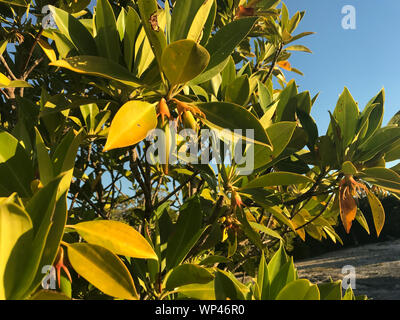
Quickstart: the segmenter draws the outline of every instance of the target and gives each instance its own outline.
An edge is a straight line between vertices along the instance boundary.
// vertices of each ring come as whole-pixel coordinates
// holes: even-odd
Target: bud
[[[43,188],[43,185],[39,179],[36,179],[31,182],[30,186],[32,193],[36,193],[38,191],[42,188]]]
[[[165,153],[165,161],[161,161],[162,162],[162,169],[164,174],[167,175],[169,170],[169,160],[170,150],[172,142],[172,136],[170,128],[169,121],[165,121],[165,122],[161,119],[159,119],[158,126],[158,128],[162,129],[164,132],[165,142],[164,140],[165,145],[164,149]],[[161,160],[163,155],[159,155],[160,159]]]
[[[170,111],[165,99],[163,98],[162,98],[159,103],[158,106],[158,112],[160,116],[161,114],[162,123],[164,123],[164,117],[168,117],[166,118],[171,119]]]
[[[198,130],[198,125],[193,115],[190,111],[184,111],[183,116],[183,120],[184,126],[185,128],[194,130],[196,133]]]

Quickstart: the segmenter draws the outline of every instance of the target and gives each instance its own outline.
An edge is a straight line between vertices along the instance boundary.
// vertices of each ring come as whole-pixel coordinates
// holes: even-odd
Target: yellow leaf
[[[86,243],[68,244],[68,258],[75,271],[93,285],[106,294],[114,297],[133,300],[133,299],[139,299],[131,276],[127,268],[118,257],[108,250],[100,246]]]
[[[157,124],[157,119],[155,106],[147,102],[141,101],[129,101],[121,107],[115,116],[111,124],[106,144],[103,151],[108,151],[112,149],[125,147],[133,145],[145,139],[149,131],[155,128]]]
[[[10,84],[11,80],[2,73],[0,73],[0,87],[6,87]]]
[[[381,232],[385,222],[385,214],[384,209],[380,201],[372,192],[368,192],[368,199],[371,209],[374,223],[376,230],[378,238]]]
[[[74,229],[89,243],[99,245],[106,248],[116,254],[135,258],[154,259],[159,259],[151,246],[143,236],[132,227],[122,222],[105,220],[92,221],[79,223],[70,227]]]
[[[44,40],[40,38],[38,41],[38,43],[51,62],[53,62],[57,61],[57,57],[55,52],[53,48],[51,47],[49,43]]]

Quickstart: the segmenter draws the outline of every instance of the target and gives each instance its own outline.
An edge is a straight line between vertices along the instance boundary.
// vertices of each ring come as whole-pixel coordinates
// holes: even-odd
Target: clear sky
[[[298,28],[297,32],[312,31],[317,33],[299,40],[295,43],[307,45],[314,54],[294,52],[290,60],[293,66],[301,70],[305,76],[298,76],[290,72],[285,72],[287,77],[295,78],[300,87],[300,91],[308,90],[313,94],[320,92],[320,96],[313,108],[312,114],[321,129],[320,134],[325,134],[329,121],[328,109],[333,111],[339,95],[345,86],[348,87],[354,98],[359,103],[359,107],[362,111],[366,103],[384,86],[386,94],[384,124],[386,124],[395,113],[400,110],[400,61],[398,56],[400,51],[400,39],[399,35],[400,27],[400,0],[285,0],[291,16],[297,11],[305,10],[306,14]],[[352,5],[356,10],[356,30],[346,30],[342,28],[342,19],[345,15],[341,13],[344,5]]]

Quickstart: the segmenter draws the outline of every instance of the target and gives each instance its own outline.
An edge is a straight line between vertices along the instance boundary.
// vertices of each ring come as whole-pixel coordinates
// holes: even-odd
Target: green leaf
[[[166,254],[166,264],[167,270],[169,270],[180,264],[200,237],[204,229],[202,229],[202,213],[199,197],[194,197],[187,200],[180,209],[179,217],[174,227],[174,232],[169,236]]]
[[[339,281],[318,284],[318,288],[320,292],[320,300],[342,300],[342,281],[338,280]]]
[[[383,167],[376,167],[374,168],[369,168],[362,171],[358,176],[364,180],[374,185],[376,185],[386,190],[397,193],[400,192],[400,175],[394,171]]]
[[[132,278],[127,268],[118,257],[108,250],[100,246],[86,243],[68,244],[68,255],[70,263],[77,273],[104,293],[111,296],[124,299],[137,299],[138,297]]]
[[[290,257],[289,261],[282,265],[275,277],[271,279],[270,290],[270,299],[275,299],[280,291],[289,283],[296,280],[296,271],[294,266],[293,259],[294,258]]]
[[[186,285],[179,287],[176,291],[188,298],[202,300],[216,300],[214,286],[214,281],[212,281],[206,284],[192,284]]]
[[[349,286],[346,291],[344,295],[342,300],[355,300],[354,292],[353,291],[351,287],[352,286]]]
[[[82,222],[75,225],[70,225],[69,227],[77,231],[83,239],[89,243],[102,246],[115,254],[134,258],[153,259],[158,260],[158,258],[152,247],[146,239],[142,235],[129,225],[118,221],[104,220],[96,220],[94,221]]]
[[[337,121],[341,131],[342,137],[342,146],[345,148],[352,142],[355,137],[359,116],[359,111],[358,106],[351,95],[346,87],[343,92],[340,96],[335,109],[333,115]]]
[[[245,300],[244,295],[237,281],[232,274],[221,270],[217,270],[214,281],[215,292],[215,296],[217,300]]]
[[[152,49],[157,60],[159,66],[162,67],[161,58],[162,54],[167,44],[166,39],[164,32],[158,24],[158,6],[156,0],[138,0],[137,3],[139,9],[142,22],[144,28]]]
[[[208,103],[201,103],[196,106],[207,116],[203,121],[212,128],[215,128],[220,130],[225,129],[235,130],[236,129],[241,129],[245,131],[247,129],[254,129],[254,142],[270,148],[270,141],[268,136],[258,119],[246,109],[238,105],[222,102],[212,102]],[[243,132],[241,133],[244,135],[247,133]],[[250,141],[249,139],[245,139]]]
[[[320,294],[317,285],[313,285],[309,280],[303,279],[293,281],[289,283],[281,290],[275,300],[320,300]]]
[[[346,175],[356,175],[358,171],[354,165],[349,161],[343,162],[341,172],[345,174]]]
[[[71,298],[60,292],[53,290],[40,290],[31,297],[30,296],[29,300],[40,300],[44,301],[51,300],[71,300]]]
[[[297,87],[295,82],[292,79],[285,88],[279,95],[279,101],[276,110],[275,122],[284,121],[295,121],[295,114],[297,105],[297,101],[296,97],[297,93]]]
[[[8,201],[1,201],[0,204],[0,300],[12,298],[22,273],[26,272],[25,268],[27,260],[27,253],[31,247],[33,236],[33,229],[32,222],[29,216],[24,209],[15,204]]]
[[[203,83],[211,79],[224,69],[229,57],[242,40],[246,37],[253,27],[258,18],[254,17],[244,18],[233,21],[223,27],[218,31],[214,35],[209,41],[206,47],[211,56],[210,61],[205,71],[199,76],[192,80],[190,84],[193,85]]]
[[[95,19],[96,33],[97,34],[95,39],[100,55],[113,61],[117,63],[119,62],[119,58],[121,54],[120,47],[120,40],[115,17],[114,12],[108,0],[97,0]]]
[[[36,138],[36,149],[40,178],[41,181],[44,186],[51,181],[54,176],[54,172],[53,165],[51,161],[50,156],[38,129],[35,126]]]
[[[31,195],[30,184],[33,179],[33,172],[32,165],[24,149],[17,139],[5,131],[0,132],[0,177],[8,177],[0,179],[0,196],[10,196],[14,191],[18,193],[20,197],[28,197]]]
[[[31,248],[26,250],[26,257],[25,270],[18,279],[18,285],[13,295],[13,299],[21,299],[30,294],[31,290],[28,289],[34,284],[35,276],[42,273],[40,262],[42,258],[49,232],[52,225],[52,218],[54,213],[56,202],[59,200],[58,191],[59,186],[64,176],[59,176],[51,181],[37,192],[33,196],[26,205],[26,211],[29,215],[32,221],[34,230],[34,236],[31,244]]]
[[[140,87],[140,81],[135,77],[125,68],[119,64],[105,58],[93,56],[74,56],[76,57],[67,58],[63,60],[59,60],[55,62],[49,64],[53,66],[65,68],[78,73],[89,75],[96,76],[117,81],[132,87]]]
[[[183,84],[191,80],[204,71],[209,62],[210,56],[206,49],[192,40],[181,40],[172,43],[164,49],[161,60],[162,68],[171,85]]]
[[[50,5],[50,9],[57,25],[61,33],[71,42],[81,55],[90,55],[97,56],[96,44],[91,34],[81,22],[70,14],[65,11]]]
[[[366,219],[364,215],[360,209],[357,210],[356,219],[360,224],[366,231],[370,236],[370,232],[368,224]]]
[[[212,8],[215,4],[215,0],[203,0],[202,3],[195,16],[188,32],[187,37],[189,39],[191,39],[197,42],[201,40],[202,35],[203,31],[211,12]],[[185,21],[190,21],[192,20],[187,20],[187,16]],[[187,5],[187,1],[185,1],[186,7]]]
[[[131,71],[133,66],[135,51],[135,45],[136,39],[138,35],[140,26],[140,18],[137,12],[131,7],[129,7],[127,13],[125,17],[125,33],[123,41],[124,43],[124,57],[125,63],[129,71]]]
[[[257,284],[260,291],[260,295],[259,299],[262,300],[266,300],[269,298],[270,294],[270,284],[268,272],[268,267],[265,258],[264,252],[262,252],[257,276]]]
[[[385,214],[383,206],[380,201],[373,193],[369,191],[368,194],[368,200],[370,205],[374,223],[377,234],[378,238],[379,237],[385,222]]]
[[[362,143],[355,155],[354,158],[359,161],[367,161],[371,159],[379,153],[382,154],[388,151],[400,141],[400,127],[394,126],[386,126],[388,127],[379,128],[369,139]]]
[[[191,264],[183,264],[171,270],[171,272],[167,274],[164,281],[166,289],[170,291],[174,290],[174,289],[185,285],[198,283],[199,284],[206,284],[213,280],[214,276],[206,269],[197,265]]]
[[[274,172],[261,176],[251,181],[241,188],[243,190],[247,189],[260,188],[268,187],[273,186],[283,186],[300,184],[307,183],[312,183],[313,181],[312,179],[306,176],[294,173],[288,172]]]
[[[270,163],[276,159],[285,149],[289,144],[295,132],[297,126],[297,122],[291,122],[284,121],[273,124],[266,129],[267,134],[270,139],[272,146],[272,150],[265,148],[261,148],[256,145],[255,154],[255,162],[254,166],[256,169],[266,165]]]
[[[250,93],[250,83],[247,75],[242,75],[244,76],[239,77],[236,79],[226,87],[225,96],[225,101],[228,102],[235,103],[239,105],[244,106],[246,105],[249,99]]]
[[[191,39],[197,41],[198,38],[189,37],[188,35],[191,28],[195,21],[196,15],[199,11],[203,4],[208,7],[207,2],[211,2],[211,0],[203,1],[205,0],[176,0],[173,10],[171,19],[171,23],[170,40],[172,42],[183,39]],[[197,20],[192,32],[194,35],[199,32],[198,28],[200,27],[201,21],[200,16]],[[207,15],[205,18],[208,18],[208,13]],[[202,26],[200,30],[201,33]],[[202,13],[199,14],[202,15]]]
[[[275,279],[279,272],[286,263],[289,262],[289,258],[285,252],[283,242],[280,242],[280,246],[278,250],[275,253],[268,264],[268,273],[270,281],[271,284],[274,279]]]
[[[283,239],[279,233],[269,228],[264,225],[255,222],[251,222],[251,220],[249,223],[251,227],[260,232],[262,232],[274,238],[276,238],[282,240],[284,240]]]
[[[294,45],[286,47],[285,46],[285,50],[292,51],[298,51],[303,52],[312,53],[312,51],[310,49],[303,45]]]
[[[360,119],[361,119],[361,123],[366,120],[368,121],[368,128],[366,132],[362,138],[366,140],[374,134],[378,128],[380,128],[382,124],[384,110],[385,92],[383,88],[376,96],[369,101],[361,114]]]

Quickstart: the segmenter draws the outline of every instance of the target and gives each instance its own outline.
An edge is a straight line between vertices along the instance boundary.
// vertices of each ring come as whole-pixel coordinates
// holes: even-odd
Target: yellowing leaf
[[[381,232],[384,225],[385,219],[385,214],[384,209],[380,201],[372,192],[368,192],[368,199],[371,209],[374,223],[376,230],[378,238]]]
[[[40,38],[38,41],[38,43],[51,62],[54,62],[58,59],[57,58],[56,54],[54,50],[47,41],[44,40]]]
[[[94,221],[84,222],[71,226],[74,229],[89,243],[99,245],[106,248],[116,254],[136,258],[159,259],[151,246],[143,236],[133,228],[126,224],[118,221],[98,220]]]
[[[138,297],[132,278],[127,268],[118,257],[108,250],[100,246],[86,243],[68,244],[68,258],[75,271],[100,290],[106,294],[115,297],[125,299],[137,299]]]
[[[115,116],[111,124],[106,144],[103,151],[108,151],[112,149],[125,147],[133,145],[145,139],[149,131],[155,128],[157,124],[157,118],[154,105],[143,101],[129,101],[121,107]]]
[[[288,61],[281,61],[277,63],[279,67],[281,67],[283,69],[290,71],[292,70],[291,65]]]

